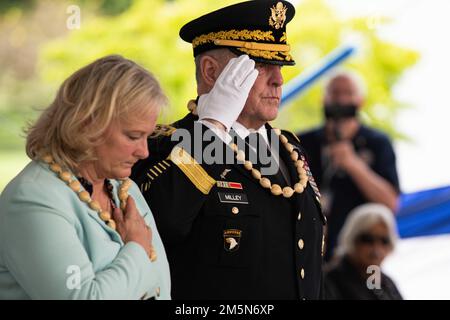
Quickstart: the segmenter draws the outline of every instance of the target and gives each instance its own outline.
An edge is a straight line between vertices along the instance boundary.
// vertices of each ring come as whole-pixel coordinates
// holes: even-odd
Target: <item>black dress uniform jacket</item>
[[[189,114],[184,118],[173,124],[164,135],[149,139],[149,157],[137,163],[133,170],[132,177],[140,187],[153,213],[167,252],[172,275],[172,298],[177,299],[319,299],[322,293],[322,262],[324,217],[321,211],[319,193],[310,186],[315,184],[311,174],[304,192],[288,198],[274,195],[260,184],[242,164],[199,164],[189,167],[179,163],[170,155],[177,143],[171,139],[175,128],[183,128],[192,134],[192,144],[200,142],[193,134],[196,126],[206,131],[206,126],[196,122],[196,116]],[[280,156],[286,165],[293,183],[298,181],[297,171],[288,153],[280,142]],[[295,135],[282,131],[301,157],[304,153]],[[232,153],[231,149],[222,142],[225,153]],[[182,157],[192,157],[201,162],[195,155],[183,153]],[[202,150],[207,146],[204,140],[200,145]],[[276,177],[269,177],[274,184]]]

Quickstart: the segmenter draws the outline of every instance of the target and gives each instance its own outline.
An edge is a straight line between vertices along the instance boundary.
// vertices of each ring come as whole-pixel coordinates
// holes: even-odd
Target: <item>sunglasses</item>
[[[357,242],[363,244],[373,245],[377,242],[383,245],[384,246],[390,245],[390,243],[391,243],[389,238],[384,236],[377,236],[370,234],[366,233],[362,233],[364,234],[360,234],[356,239]]]

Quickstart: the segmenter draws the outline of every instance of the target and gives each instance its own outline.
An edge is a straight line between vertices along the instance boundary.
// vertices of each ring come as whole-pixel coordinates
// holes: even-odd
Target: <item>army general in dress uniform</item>
[[[309,168],[299,141],[293,133],[273,128],[267,123],[276,118],[280,101],[283,81],[280,67],[294,64],[287,41],[286,24],[294,18],[295,8],[287,1],[248,1],[223,8],[205,15],[186,24],[180,31],[181,38],[192,44],[195,60],[198,98],[188,104],[190,112],[182,119],[169,126],[159,126],[159,135],[148,139],[150,157],[135,164],[132,176],[139,186],[153,212],[168,255],[172,277],[172,298],[177,299],[319,299],[322,293],[322,281],[323,227],[326,223],[320,207],[320,195]],[[213,162],[206,160],[208,155],[214,158]]]

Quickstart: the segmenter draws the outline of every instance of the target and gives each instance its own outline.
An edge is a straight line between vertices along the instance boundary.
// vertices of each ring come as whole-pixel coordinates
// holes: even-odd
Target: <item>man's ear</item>
[[[203,79],[204,83],[211,87],[212,87],[219,76],[220,74],[220,66],[217,60],[210,56],[206,55],[201,58],[200,63],[201,76]]]

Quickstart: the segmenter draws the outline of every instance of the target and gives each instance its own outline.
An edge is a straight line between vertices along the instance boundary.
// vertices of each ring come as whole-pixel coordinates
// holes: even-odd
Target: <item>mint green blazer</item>
[[[76,194],[43,163],[32,161],[7,186],[0,197],[0,299],[138,299],[143,298],[170,299],[170,278],[169,267],[165,251],[151,212],[134,182],[128,193],[134,198],[138,209],[153,232],[152,241],[157,254],[157,261],[151,262],[142,246],[133,242],[124,244],[117,232],[107,226],[87,204],[79,200]],[[110,180],[114,187],[114,201],[119,206],[117,195],[118,181]]]

